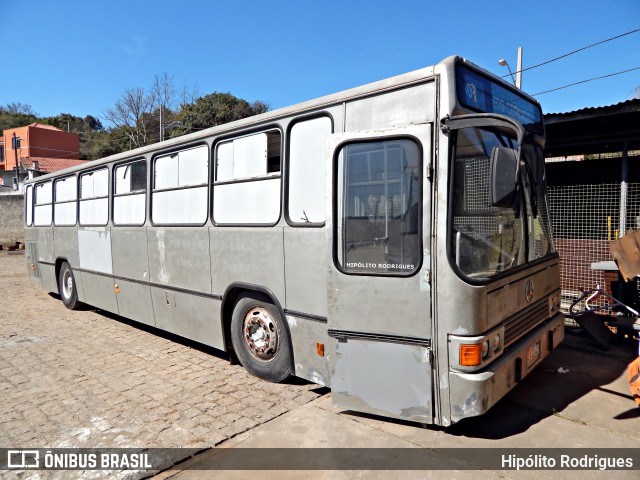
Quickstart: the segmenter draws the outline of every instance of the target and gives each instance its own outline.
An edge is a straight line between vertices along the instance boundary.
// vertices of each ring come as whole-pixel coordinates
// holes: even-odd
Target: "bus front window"
[[[529,246],[529,255],[531,260],[539,259],[554,252],[554,247],[551,233],[549,213],[546,194],[546,180],[544,166],[544,157],[542,147],[533,143],[525,143],[522,150],[524,163],[526,167],[523,178],[528,203],[527,210],[530,214],[528,218]]]
[[[477,128],[464,128],[457,132],[452,172],[453,176],[452,189],[452,220],[451,243],[452,260],[463,274],[473,279],[479,280],[486,279],[497,273],[522,265],[526,260],[525,243],[525,227],[522,208],[518,216],[513,208],[494,207],[491,202],[490,185],[490,158],[493,147],[503,146],[518,149],[517,140],[496,131]]]

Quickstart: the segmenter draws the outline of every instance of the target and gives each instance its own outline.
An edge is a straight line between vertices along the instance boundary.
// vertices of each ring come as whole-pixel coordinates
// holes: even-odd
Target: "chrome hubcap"
[[[73,278],[70,271],[66,270],[63,275],[62,284],[62,292],[65,298],[70,298],[72,294],[73,290]]]
[[[276,325],[272,318],[267,310],[261,307],[256,307],[249,310],[246,314],[243,323],[243,332],[245,341],[251,353],[257,358],[264,361],[271,360],[275,355],[277,350],[278,334]]]

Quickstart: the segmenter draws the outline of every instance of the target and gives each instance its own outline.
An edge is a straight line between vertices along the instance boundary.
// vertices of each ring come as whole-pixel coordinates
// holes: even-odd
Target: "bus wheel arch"
[[[235,285],[227,289],[223,298],[222,314],[226,349],[236,357],[246,370],[255,376],[274,382],[281,382],[293,374],[293,353],[289,328],[283,310],[274,295],[267,288],[245,285]]]

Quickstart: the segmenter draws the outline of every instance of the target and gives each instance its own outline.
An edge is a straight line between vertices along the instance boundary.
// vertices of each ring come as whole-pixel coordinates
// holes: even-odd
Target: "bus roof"
[[[492,73],[459,56],[450,56],[434,66],[426,67],[413,71],[342,91],[264,113],[216,126],[178,137],[109,156],[25,181],[25,185],[52,178],[63,176],[77,171],[81,171],[116,161],[124,160],[143,156],[160,148],[167,149],[207,138],[214,135],[218,136],[241,129],[266,123],[297,114],[310,113],[334,105],[359,98],[365,97],[419,83],[425,79],[434,76],[439,66],[453,69],[456,62],[461,61],[468,65],[503,83],[509,88],[514,88]],[[532,102],[537,103],[535,99],[526,95]]]

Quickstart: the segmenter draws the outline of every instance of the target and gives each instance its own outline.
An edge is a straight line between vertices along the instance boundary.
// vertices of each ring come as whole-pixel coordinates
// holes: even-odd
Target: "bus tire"
[[[233,311],[231,323],[231,337],[234,351],[240,362],[247,371],[253,375],[272,382],[280,382],[292,375],[292,357],[288,330],[277,308],[272,304],[260,299],[256,295],[242,294],[236,303]]]
[[[75,310],[80,307],[81,303],[78,299],[76,283],[73,272],[68,262],[63,262],[60,267],[58,278],[59,293],[64,304],[68,309]]]

